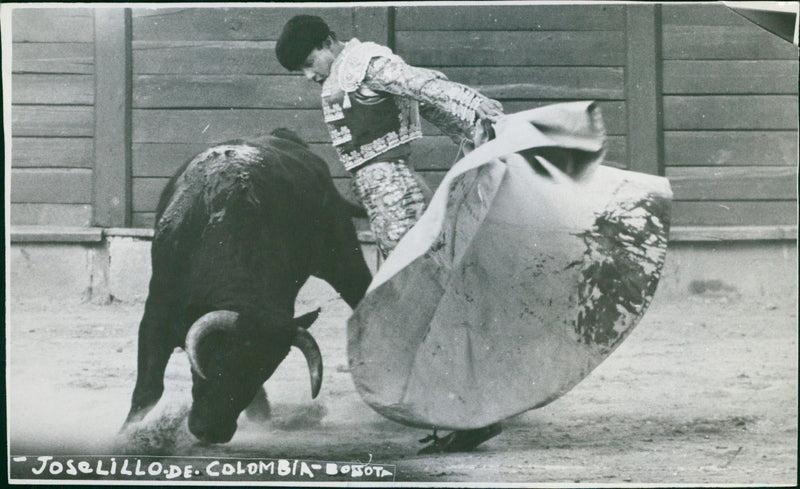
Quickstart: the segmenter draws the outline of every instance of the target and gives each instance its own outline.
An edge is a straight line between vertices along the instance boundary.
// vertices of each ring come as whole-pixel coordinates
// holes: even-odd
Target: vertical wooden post
[[[95,110],[93,196],[93,225],[103,227],[125,227],[131,224],[131,52],[131,30],[130,9],[113,7],[95,9]]]
[[[391,47],[391,29],[389,15],[391,7],[356,7],[353,14],[354,30],[354,36],[361,41],[369,41],[374,42]]]
[[[394,53],[396,45],[396,6],[391,6],[387,8],[387,45]]]
[[[663,175],[663,123],[661,40],[661,6],[652,4],[636,5],[628,4],[626,8],[627,16],[627,61],[625,73],[625,82],[627,117],[627,168],[635,171]]]

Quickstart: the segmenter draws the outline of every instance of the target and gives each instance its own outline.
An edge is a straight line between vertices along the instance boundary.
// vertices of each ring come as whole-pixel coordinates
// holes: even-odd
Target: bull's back
[[[177,288],[185,291],[184,303],[214,307],[233,306],[232,302],[253,303],[263,296],[281,296],[281,302],[293,304],[293,284],[304,282],[310,272],[318,268],[317,260],[326,237],[327,229],[336,218],[337,207],[331,204],[331,199],[339,199],[326,163],[300,144],[280,138],[263,138],[260,145],[238,140],[212,147],[195,156],[170,181],[161,196],[153,246],[154,278],[157,273],[172,282],[183,285]]]
[[[288,139],[268,136],[257,139],[258,145],[241,140],[235,140],[212,147],[197,155],[182,166],[170,180],[161,195],[156,214],[156,235],[175,231],[187,222],[188,215],[199,210],[206,217],[221,211],[220,206],[226,204],[238,204],[230,199],[246,199],[244,203],[257,208],[266,217],[270,216],[296,218],[298,207],[308,211],[309,206],[322,210],[327,201],[338,196],[326,163],[303,145]]]

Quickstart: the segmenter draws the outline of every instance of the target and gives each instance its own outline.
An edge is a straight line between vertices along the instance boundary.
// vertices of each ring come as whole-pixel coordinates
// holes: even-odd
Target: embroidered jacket
[[[346,43],[342,51],[332,64],[330,73],[322,88],[322,105],[325,122],[335,149],[346,169],[352,171],[379,156],[401,152],[407,156],[406,143],[422,137],[419,113],[459,143],[462,139],[471,139],[476,122],[475,110],[485,98],[471,88],[449,81],[441,72],[409,66],[388,48],[371,42],[362,43],[355,38]]]

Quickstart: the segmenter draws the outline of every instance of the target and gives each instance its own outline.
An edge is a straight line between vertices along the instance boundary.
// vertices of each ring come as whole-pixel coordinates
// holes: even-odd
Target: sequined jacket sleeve
[[[486,98],[478,92],[467,86],[448,80],[445,75],[438,71],[407,65],[398,55],[372,57],[360,84],[372,90],[386,92],[396,95],[412,98],[420,103],[420,115],[434,124],[444,133],[452,138],[457,144],[464,139],[473,140],[477,122],[476,109]]]

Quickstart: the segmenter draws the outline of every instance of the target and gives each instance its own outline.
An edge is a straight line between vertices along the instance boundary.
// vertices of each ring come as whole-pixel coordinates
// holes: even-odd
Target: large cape
[[[482,427],[557,399],[584,378],[620,344],[641,318],[653,296],[665,258],[671,190],[665,178],[600,166],[605,150],[605,133],[599,111],[591,101],[551,105],[507,116],[496,126],[497,137],[473,151],[453,166],[434,195],[425,213],[385,261],[348,323],[348,349],[351,372],[358,392],[371,407],[390,419],[410,426],[467,429]]]

